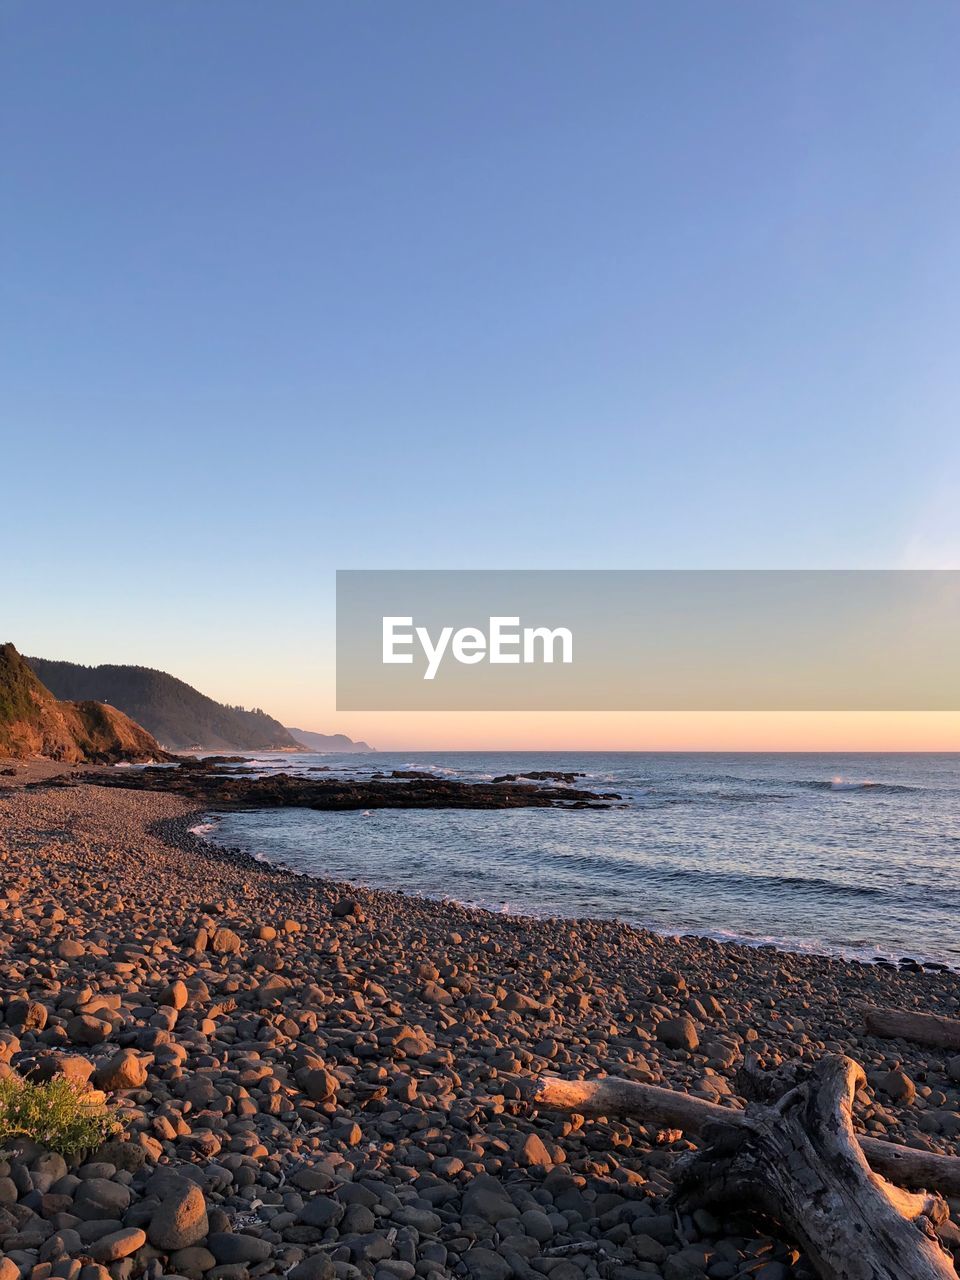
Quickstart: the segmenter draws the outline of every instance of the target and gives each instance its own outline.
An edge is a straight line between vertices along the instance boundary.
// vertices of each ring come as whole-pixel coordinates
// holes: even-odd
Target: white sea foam
[[[189,828],[189,833],[200,837],[205,838],[217,829],[218,824],[216,820],[205,820]]]

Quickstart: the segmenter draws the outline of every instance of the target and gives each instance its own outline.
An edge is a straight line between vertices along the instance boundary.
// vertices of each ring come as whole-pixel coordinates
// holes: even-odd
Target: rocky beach
[[[960,1057],[864,1032],[862,1004],[957,1017],[960,983],[948,970],[866,964],[645,932],[614,921],[521,918],[296,875],[199,839],[197,801],[186,795],[88,785],[82,773],[45,763],[0,778],[0,1077],[39,1080],[63,1074],[111,1108],[118,1132],[72,1162],[31,1141],[0,1135],[0,1280],[122,1280],[141,1275],[229,1280],[288,1275],[294,1280],[432,1280],[733,1279],[781,1280],[812,1275],[809,1260],[780,1232],[746,1211],[678,1210],[674,1174],[700,1137],[639,1118],[586,1117],[532,1109],[525,1085],[545,1073],[572,1079],[616,1076],[736,1110],[743,1105],[743,1064],[811,1066],[831,1054],[847,1054],[867,1072],[855,1095],[854,1120],[858,1133],[950,1157],[960,1151]],[[937,1229],[948,1249],[960,1239],[949,1217]]]

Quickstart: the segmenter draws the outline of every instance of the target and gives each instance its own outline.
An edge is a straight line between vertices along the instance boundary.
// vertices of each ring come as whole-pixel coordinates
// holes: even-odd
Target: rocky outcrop
[[[496,783],[511,782],[519,780],[546,781],[552,781],[568,783],[572,783],[578,778],[586,776],[583,772],[536,771],[516,774],[503,774],[492,779]]]
[[[121,761],[159,761],[171,759],[150,734],[116,708],[92,701],[73,702],[59,701],[39,680],[11,643],[0,646],[0,754],[22,759],[39,756],[71,763],[113,763]]]
[[[90,780],[105,786],[172,792],[192,798],[207,808],[236,809],[302,807],[323,810],[346,810],[382,808],[497,809],[529,807],[604,808],[621,798],[617,793],[598,793],[566,786],[544,786],[522,782],[470,783],[409,771],[405,776],[401,770],[392,778],[381,775],[362,780],[328,777],[320,778],[295,776],[284,773],[262,777],[244,777],[188,762],[176,769],[159,768],[106,774]]]

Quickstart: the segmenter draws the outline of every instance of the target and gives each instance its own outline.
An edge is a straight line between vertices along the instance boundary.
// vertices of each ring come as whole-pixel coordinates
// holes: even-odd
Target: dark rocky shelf
[[[567,786],[540,786],[525,782],[464,782],[428,775],[396,778],[376,777],[363,780],[304,777],[281,773],[264,777],[238,776],[239,770],[224,771],[222,766],[234,763],[230,758],[220,758],[213,764],[190,761],[175,768],[153,768],[105,772],[95,776],[85,775],[85,780],[102,786],[173,793],[185,796],[207,808],[235,810],[280,807],[304,807],[321,810],[343,810],[389,808],[485,809],[528,808],[605,809],[622,797],[612,792],[599,793]]]

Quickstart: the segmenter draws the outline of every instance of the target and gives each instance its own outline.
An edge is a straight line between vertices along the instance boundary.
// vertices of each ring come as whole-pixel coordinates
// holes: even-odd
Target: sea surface
[[[257,755],[251,758],[262,771],[308,772],[321,765],[357,778],[394,769],[419,769],[466,780],[487,780],[499,774],[549,770],[583,773],[575,785],[621,793],[622,803],[605,811],[513,810],[380,810],[339,813],[286,809],[220,815],[212,821],[211,838],[304,873],[524,914],[571,917],[615,917],[668,934],[694,934],[868,959],[909,957],[960,966],[960,754],[443,753]]]

